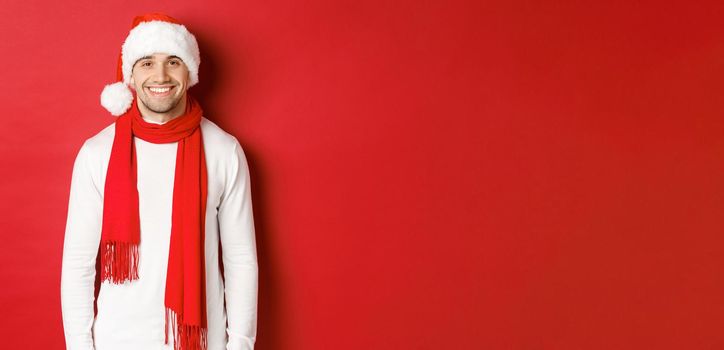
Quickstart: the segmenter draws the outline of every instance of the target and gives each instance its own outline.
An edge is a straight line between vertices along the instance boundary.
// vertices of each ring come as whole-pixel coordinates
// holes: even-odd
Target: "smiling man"
[[[85,141],[79,151],[73,167],[63,252],[61,284],[61,302],[66,344],[68,350],[152,350],[164,349],[187,350],[252,350],[256,339],[258,268],[248,163],[237,139],[203,116],[203,111],[188,89],[198,83],[199,51],[195,37],[175,19],[163,14],[153,13],[136,17],[122,48],[117,71],[118,82],[106,86],[101,95],[101,103],[117,120]],[[95,286],[96,275],[100,283],[97,300]]]

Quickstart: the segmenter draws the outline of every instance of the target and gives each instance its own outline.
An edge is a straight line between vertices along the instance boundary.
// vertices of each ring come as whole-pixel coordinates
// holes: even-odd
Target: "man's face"
[[[174,109],[185,96],[186,91],[188,87],[189,73],[187,66],[179,57],[156,53],[151,56],[147,56],[136,61],[132,70],[131,84],[135,89],[138,97],[145,107],[150,111],[161,114],[177,112]]]

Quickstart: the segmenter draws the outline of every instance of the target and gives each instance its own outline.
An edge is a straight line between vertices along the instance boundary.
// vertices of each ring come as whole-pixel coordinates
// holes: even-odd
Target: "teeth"
[[[167,88],[149,88],[152,92],[157,93],[164,93],[170,90],[170,87],[165,87]]]

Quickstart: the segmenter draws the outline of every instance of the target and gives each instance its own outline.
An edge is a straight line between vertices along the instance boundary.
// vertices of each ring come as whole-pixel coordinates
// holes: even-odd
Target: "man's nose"
[[[168,81],[169,76],[168,75],[167,69],[165,64],[158,64],[154,66],[153,76],[155,81],[160,82],[164,82]]]

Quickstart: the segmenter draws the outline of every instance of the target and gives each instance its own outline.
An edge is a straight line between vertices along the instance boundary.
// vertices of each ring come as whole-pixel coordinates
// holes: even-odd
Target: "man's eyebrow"
[[[171,55],[170,57],[169,55],[167,59],[181,59],[181,58],[175,55]],[[145,56],[138,59],[139,60],[150,59],[154,58],[151,56]]]

